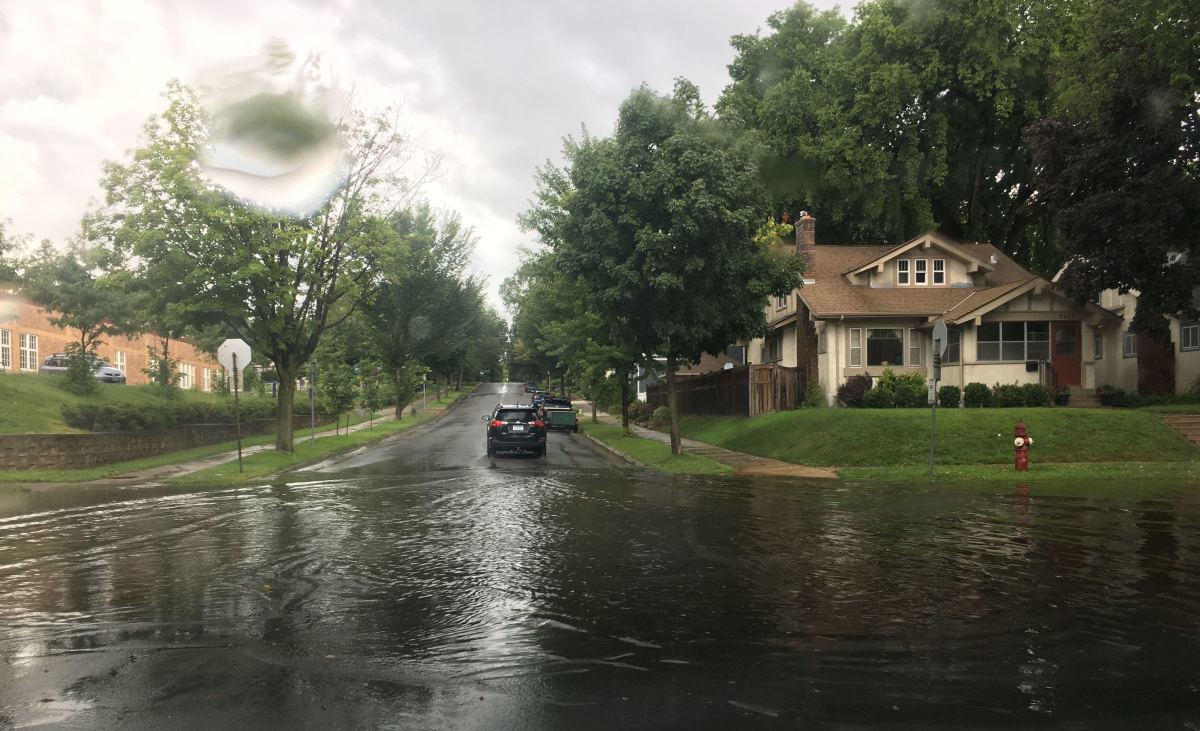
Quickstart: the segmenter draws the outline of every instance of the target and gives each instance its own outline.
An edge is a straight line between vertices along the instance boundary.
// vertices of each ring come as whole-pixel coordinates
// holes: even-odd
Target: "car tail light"
[[[537,427],[539,428],[544,427],[544,422],[540,419],[539,419],[532,422],[532,426]]]
[[[499,427],[503,426],[506,422],[499,420],[492,420],[490,425],[493,427]]]

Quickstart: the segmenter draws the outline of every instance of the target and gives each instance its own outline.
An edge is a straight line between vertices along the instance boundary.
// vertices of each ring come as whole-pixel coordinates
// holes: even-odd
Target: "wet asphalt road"
[[[634,471],[575,436],[553,435],[549,459],[486,459],[480,418],[497,400],[494,392],[475,395],[440,421],[347,458],[238,491],[135,486],[89,490],[0,491],[0,728],[420,728],[448,729],[673,728],[1198,728],[1200,708],[1200,484],[1005,487],[864,485],[711,478],[675,479]]]

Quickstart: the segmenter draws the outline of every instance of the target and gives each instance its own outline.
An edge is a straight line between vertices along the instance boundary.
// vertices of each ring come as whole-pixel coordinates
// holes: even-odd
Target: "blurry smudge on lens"
[[[198,82],[211,123],[208,140],[198,159],[206,180],[257,206],[297,217],[309,216],[331,196],[343,179],[344,157],[336,123],[345,102],[332,71],[316,52],[300,59],[285,42],[273,40],[259,55],[211,68],[202,73]]]

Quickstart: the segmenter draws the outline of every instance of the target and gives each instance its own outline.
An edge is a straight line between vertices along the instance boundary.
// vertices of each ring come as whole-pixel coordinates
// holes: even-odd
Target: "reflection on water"
[[[752,719],[775,723],[1000,725],[1181,723],[1200,710],[1200,500],[1195,485],[1049,490],[1036,484],[997,489],[805,485],[708,479],[672,479],[571,471],[530,475],[481,470],[347,481],[321,480],[222,492],[3,493],[0,504],[0,722],[146,725],[201,713],[212,723],[296,725],[402,723],[454,727],[725,727]]]

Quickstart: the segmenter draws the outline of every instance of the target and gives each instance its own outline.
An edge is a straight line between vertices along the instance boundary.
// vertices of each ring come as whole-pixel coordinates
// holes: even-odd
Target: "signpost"
[[[241,378],[241,370],[248,366],[251,360],[251,350],[248,344],[240,339],[227,339],[217,349],[217,360],[232,376],[235,405],[235,421],[237,433],[239,473],[243,471],[242,458],[242,441],[240,427],[240,420],[239,393]]]
[[[931,406],[931,434],[929,464],[929,477],[932,479],[935,461],[936,443],[937,384],[940,380],[941,372],[941,360],[945,353],[948,346],[948,330],[944,320],[939,319],[935,322],[933,330],[933,345],[932,349],[933,371],[929,386],[928,399]]]

